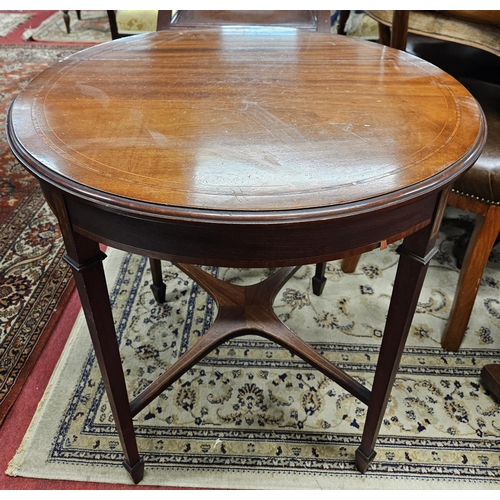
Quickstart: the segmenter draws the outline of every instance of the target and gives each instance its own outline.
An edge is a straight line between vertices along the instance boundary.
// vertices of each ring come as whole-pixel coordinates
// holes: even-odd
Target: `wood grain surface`
[[[320,216],[373,208],[432,190],[459,174],[478,152],[485,133],[481,110],[467,90],[441,70],[408,54],[367,42],[331,34],[278,29],[226,29],[218,30],[163,31],[107,43],[83,51],[58,63],[35,79],[16,100],[11,111],[12,141],[34,175],[102,203],[135,207],[139,211],[168,215],[185,214],[205,218],[273,219],[313,210]]]

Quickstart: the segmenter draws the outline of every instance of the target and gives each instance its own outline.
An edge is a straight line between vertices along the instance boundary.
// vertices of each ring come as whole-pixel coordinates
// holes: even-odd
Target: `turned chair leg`
[[[490,254],[500,230],[500,206],[488,205],[484,214],[478,214],[473,233],[469,242],[460,274],[450,315],[441,343],[443,348],[450,351],[456,351],[460,348],[472,311],[480,282]]]
[[[67,34],[70,34],[70,20],[69,11],[67,10],[63,10],[63,17],[66,28]]]
[[[152,291],[156,301],[159,303],[165,303],[166,286],[164,282],[163,283],[161,264],[161,260],[150,258],[150,265],[153,283],[150,287]]]
[[[337,34],[343,35],[347,35],[346,34],[345,28],[351,11],[349,10],[341,10],[339,14],[339,20],[337,30]]]
[[[71,29],[70,26],[70,18],[69,11],[67,10],[63,10],[63,18],[65,23],[67,34],[70,34]],[[82,11],[78,10],[76,12],[78,20],[81,20],[81,12]]]

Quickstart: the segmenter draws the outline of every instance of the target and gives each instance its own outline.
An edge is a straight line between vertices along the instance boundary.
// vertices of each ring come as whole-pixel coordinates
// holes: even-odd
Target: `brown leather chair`
[[[456,352],[461,345],[472,311],[480,282],[490,253],[500,232],[500,57],[500,11],[365,11],[378,22],[381,41],[401,50],[407,50],[437,65],[460,80],[479,101],[486,115],[488,127],[488,136],[485,148],[475,165],[454,184],[448,204],[478,215],[467,246],[451,311],[442,340],[443,348]],[[360,255],[343,260],[343,272],[354,272]],[[412,38],[411,32],[420,35]]]

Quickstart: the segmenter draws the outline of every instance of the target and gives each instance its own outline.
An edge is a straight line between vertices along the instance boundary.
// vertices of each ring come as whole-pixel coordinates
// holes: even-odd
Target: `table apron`
[[[323,220],[276,223],[260,222],[253,223],[189,222],[165,219],[146,218],[106,209],[101,206],[65,194],[66,204],[71,224],[76,232],[110,246],[149,257],[179,262],[231,267],[278,267],[288,265],[299,265],[330,261],[377,247],[383,240],[391,242],[407,236],[430,223],[434,216],[439,193],[432,193],[401,204],[371,212]]]

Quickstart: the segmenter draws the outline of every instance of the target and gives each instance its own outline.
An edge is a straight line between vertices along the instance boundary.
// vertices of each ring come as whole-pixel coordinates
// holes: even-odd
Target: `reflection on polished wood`
[[[375,444],[436,237],[452,181],[474,163],[484,144],[485,132],[483,113],[467,90],[441,70],[407,54],[371,43],[330,34],[290,30],[248,28],[237,30],[172,30],[118,40],[88,49],[57,63],[30,83],[14,102],[8,117],[8,139],[15,155],[40,181],[47,200],[59,220],[101,370],[125,455],[125,464],[135,482],[141,481],[143,470],[131,417],[221,342],[238,335],[257,334],[276,341],[316,367],[369,406],[356,463],[363,473],[375,455]],[[273,299],[297,266],[351,256],[404,237],[400,261],[372,390],[365,387],[327,360],[281,323],[272,310]],[[152,258],[155,297],[162,301],[160,259],[169,259],[207,290],[219,304],[219,317],[196,345],[132,402],[128,400],[104,276],[99,242]],[[263,283],[244,289],[210,278],[195,265],[239,267],[284,267]],[[321,265],[313,289],[321,290]]]
[[[377,197],[402,190],[423,191],[449,165],[451,148],[453,160],[468,153],[469,145],[475,142],[480,118],[475,101],[464,88],[438,69],[401,52],[382,50],[379,46],[319,33],[297,32],[285,35],[232,34],[227,30],[204,34],[200,31],[164,32],[107,43],[79,53],[44,72],[19,98],[30,107],[15,106],[12,120],[22,120],[26,129],[18,131],[18,135],[30,135],[37,160],[50,164],[53,175],[102,192],[103,201],[127,205],[129,200],[157,205],[157,213],[192,217],[190,209],[243,211],[249,214],[256,211],[297,210],[322,207],[326,215],[345,203],[358,203],[368,209],[377,204]]]

